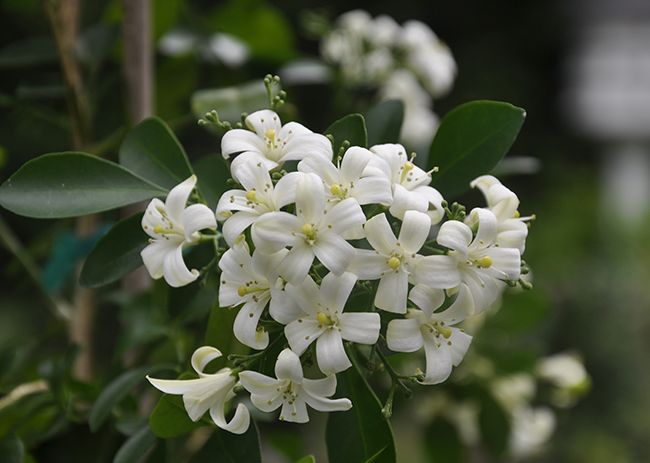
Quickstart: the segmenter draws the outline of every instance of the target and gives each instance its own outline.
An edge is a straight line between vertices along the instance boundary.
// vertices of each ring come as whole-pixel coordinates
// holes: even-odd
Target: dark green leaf
[[[326,129],[325,134],[332,135],[334,139],[333,146],[334,154],[336,155],[342,144],[346,139],[350,144],[350,146],[356,146],[367,147],[367,143],[368,139],[365,122],[363,116],[355,113],[346,116],[336,121]]]
[[[1,439],[0,440],[0,460],[5,463],[23,463],[25,451],[22,441],[15,435],[8,435]]]
[[[495,457],[501,457],[506,451],[510,434],[510,421],[508,415],[499,403],[494,399],[490,393],[487,392],[481,395],[481,406],[479,414],[479,426],[481,431],[483,446]]]
[[[449,112],[442,120],[431,146],[428,158],[428,169],[438,167],[439,171],[433,175],[433,184],[445,197],[460,194],[469,188],[470,181],[479,176],[490,172],[509,150],[517,136],[525,118],[525,111],[508,103],[483,100],[466,103]]]
[[[140,253],[148,243],[148,237],[141,227],[142,214],[139,213],[120,221],[111,228],[98,242],[85,261],[80,276],[80,284],[86,287],[96,287],[108,284],[116,281],[142,265],[142,260]]]
[[[211,209],[215,209],[220,196],[227,190],[227,186],[226,181],[230,176],[228,167],[220,154],[210,154],[197,161],[194,165],[194,169],[198,173],[198,188]]]
[[[368,138],[367,142],[368,146],[386,143],[398,143],[404,115],[404,106],[401,100],[389,100],[380,103],[371,108],[365,115],[365,121],[367,128],[367,134]]]
[[[152,412],[149,419],[149,425],[152,432],[157,436],[161,438],[168,438],[177,437],[188,433],[202,426],[206,425],[200,421],[196,422],[191,421],[184,408],[181,396],[173,395],[163,395]]]
[[[142,460],[143,456],[149,452],[157,444],[157,438],[151,431],[148,426],[145,426],[127,440],[125,442],[118,451],[113,459],[113,463],[136,463]]]
[[[88,154],[76,152],[64,152],[43,155],[26,163],[0,186],[0,205],[13,212],[25,216],[39,218],[61,218],[79,216],[104,211],[167,194],[165,190],[137,176],[128,170],[114,163]]]
[[[149,118],[134,127],[127,135],[119,150],[119,158],[120,164],[135,173],[155,184],[165,188],[170,189],[190,177],[193,173],[185,152],[175,136],[165,122],[157,118]]]
[[[233,331],[234,320],[237,314],[237,310],[227,308],[213,307],[210,316],[207,329],[205,335],[205,340],[204,344],[215,347],[222,353],[222,357],[216,359],[211,363],[217,368],[221,368],[225,366],[229,354],[243,354],[249,351],[249,348],[240,343],[234,336]]]
[[[215,462],[224,463],[261,463],[260,445],[258,433],[255,425],[252,421],[249,428],[244,434],[238,435],[222,430],[216,430],[200,451],[189,461],[192,463],[211,463]]]
[[[464,456],[464,448],[456,429],[448,420],[442,417],[438,417],[426,428],[425,435],[431,437],[435,436],[435,438],[429,438],[425,439],[425,446],[431,463],[461,463],[465,461]]]
[[[145,380],[145,376],[159,371],[172,368],[169,366],[162,365],[155,367],[146,367],[124,372],[108,384],[102,391],[91,409],[89,416],[89,424],[92,432],[96,432],[110,415],[115,406],[130,393],[136,385]]]
[[[381,411],[382,406],[374,392],[359,371],[352,349],[348,349],[348,354],[355,366],[338,375],[339,381],[337,396],[346,397],[352,401],[353,406],[348,412],[334,412],[329,415],[326,430],[326,438],[329,460],[333,462],[364,463],[371,461],[378,463],[394,463],[396,459],[392,430],[389,422],[383,415]]]
[[[316,460],[314,456],[312,455],[308,455],[295,462],[298,463],[316,463]]]

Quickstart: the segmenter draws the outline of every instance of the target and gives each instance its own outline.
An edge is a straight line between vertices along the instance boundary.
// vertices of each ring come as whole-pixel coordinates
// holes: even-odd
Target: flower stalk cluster
[[[226,251],[218,255],[220,308],[239,308],[232,330],[237,340],[260,353],[232,360],[230,366],[211,374],[205,372],[207,364],[222,353],[211,347],[200,347],[191,362],[199,378],[190,380],[149,380],[163,392],[182,395],[189,417],[197,421],[207,410],[217,426],[235,433],[245,432],[249,422],[248,410],[241,402],[229,422],[224,415],[237,390],[246,390],[253,405],[265,413],[280,409],[281,421],[308,422],[307,406],[320,411],[343,411],[354,405],[347,398],[331,399],[336,390],[336,375],[352,366],[347,350],[357,345],[373,346],[368,361],[381,363],[394,381],[383,413],[390,416],[395,390],[408,391],[408,381],[434,385],[445,381],[467,352],[473,338],[460,327],[465,318],[480,313],[495,302],[509,282],[519,281],[528,226],[518,212],[519,199],[493,176],[481,176],[471,184],[486,197],[487,207],[473,209],[468,213],[459,205],[448,206],[440,192],[430,185],[434,173],[421,170],[400,144],[384,144],[371,147],[348,146],[339,158],[334,156],[331,140],[295,122],[283,123],[273,110],[262,110],[246,116],[243,128],[229,129],[222,138],[222,154],[230,164],[230,173],[237,187],[223,193],[214,212],[201,203],[187,204],[197,179],[193,176],[170,191],[167,201],[152,200],[142,221],[143,227],[152,239],[141,255],[153,279],[163,277],[172,286],[183,286],[199,278],[200,271],[187,269],[182,251],[205,239],[215,240],[215,250],[225,243]],[[424,368],[402,376],[387,361],[388,352],[424,353]],[[275,377],[266,376],[251,368],[276,343],[285,345],[275,363]],[[313,363],[321,373],[320,378],[304,378],[303,365]]]

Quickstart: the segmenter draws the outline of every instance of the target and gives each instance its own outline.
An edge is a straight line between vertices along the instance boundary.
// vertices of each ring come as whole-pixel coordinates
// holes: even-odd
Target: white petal
[[[325,206],[325,196],[324,187],[321,179],[316,174],[303,174],[297,184],[296,191],[296,209],[297,215],[301,217],[305,223],[314,225],[320,222],[324,212]]]
[[[352,365],[346,354],[340,332],[336,329],[329,329],[320,335],[316,343],[316,348],[317,362],[320,370],[325,374],[335,374],[348,368]]]
[[[478,223],[478,227],[474,241],[470,244],[470,249],[474,250],[484,248],[495,243],[497,234],[497,220],[493,213],[487,209],[478,208],[474,208],[470,213],[467,219],[469,223]]]
[[[483,194],[491,211],[493,212],[499,221],[507,220],[513,217],[519,206],[519,200],[516,194],[503,185],[498,179],[490,175],[484,175],[473,180],[470,185],[474,188],[478,188]]]
[[[348,198],[333,206],[327,213],[323,221],[326,226],[333,231],[340,234],[348,230],[361,226],[365,223],[365,215],[358,202],[352,198]]]
[[[437,223],[444,217],[445,213],[442,205],[443,197],[437,190],[429,186],[420,186],[413,190],[416,193],[427,199],[429,203],[427,213],[431,219],[432,225]]]
[[[303,371],[299,356],[290,349],[285,348],[278,356],[275,366],[275,374],[278,379],[283,380],[290,380],[295,383],[302,384],[303,376]]]
[[[367,239],[373,248],[383,255],[388,256],[392,253],[396,246],[397,239],[396,238],[384,213],[382,213],[373,217],[366,222],[364,229],[366,233]]]
[[[269,336],[267,330],[258,330],[258,323],[269,297],[268,295],[256,301],[251,300],[245,304],[239,311],[235,319],[233,326],[233,332],[237,340],[243,344],[257,350],[263,350],[268,346],[269,340]]]
[[[204,229],[216,229],[216,220],[214,212],[206,206],[202,204],[193,204],[185,209],[182,214],[182,221],[186,240],[190,241],[194,233]]]
[[[374,153],[386,163],[390,170],[389,178],[395,179],[395,177],[399,175],[400,167],[407,161],[406,150],[401,144],[381,144],[380,145],[376,145],[370,148],[370,151]]]
[[[304,391],[308,394],[313,396],[328,397],[334,394],[336,390],[337,382],[336,375],[329,375],[324,378],[315,380],[313,379],[303,378],[303,382],[302,384]]]
[[[381,325],[380,320],[380,315],[377,313],[353,313],[342,313],[339,317],[339,327],[341,330],[341,337],[346,340],[358,343],[371,345],[377,342]]]
[[[377,203],[378,204],[389,205],[392,201],[392,197],[391,184],[387,178],[371,176],[362,178],[356,181],[353,189],[352,194],[361,205]]]
[[[217,349],[213,347],[209,346],[203,346],[196,349],[193,354],[191,358],[191,364],[196,373],[200,375],[202,374],[206,366],[213,360],[218,358],[222,356],[221,352]]]
[[[390,271],[384,274],[380,279],[375,298],[375,306],[383,310],[396,313],[405,313],[408,289],[408,274],[399,268],[397,271]]]
[[[519,250],[522,255],[525,249],[525,244],[528,233],[528,227],[526,223],[516,219],[509,219],[499,224],[498,229],[497,242],[496,240],[497,245],[503,248],[514,248]]]
[[[269,171],[279,166],[278,163],[268,158],[260,152],[248,151],[234,157],[230,165],[231,175],[237,182],[242,183],[240,176],[245,177],[249,165],[253,164],[254,165],[263,167],[265,170]]]
[[[472,232],[470,228],[462,222],[454,220],[449,220],[442,224],[438,233],[436,240],[439,244],[453,250],[460,252],[463,256],[467,255],[468,246],[472,240]]]
[[[452,334],[447,342],[450,342],[449,348],[453,365],[458,366],[461,362],[470,346],[473,337],[469,335],[456,328],[452,328]]]
[[[199,272],[194,269],[191,272],[185,265],[182,254],[182,246],[177,246],[174,251],[166,255],[163,264],[163,275],[166,282],[173,287],[180,287],[189,284],[198,278]]]
[[[300,284],[306,277],[313,262],[315,248],[313,248],[302,241],[297,243],[287,254],[280,264],[279,271],[281,276],[291,283],[296,284]]]
[[[279,265],[286,256],[289,251],[285,249],[284,249],[272,254],[266,254],[257,250],[253,252],[251,260],[252,269],[259,275],[264,278],[269,282],[274,282],[277,278],[279,270]]]
[[[458,264],[457,260],[450,256],[442,255],[436,255],[432,256],[425,256],[417,260],[415,267],[414,276],[416,283],[428,285],[433,288],[442,289],[448,289],[455,288],[461,282],[461,274],[458,268]]]
[[[286,291],[276,289],[272,291],[272,296],[269,309],[269,312],[272,318],[278,322],[285,325],[301,317],[306,315],[294,300],[288,295]]]
[[[278,134],[282,127],[280,118],[276,113],[270,110],[260,110],[248,115],[245,120],[245,124],[249,129],[254,130],[257,135],[262,138],[266,136],[267,130],[275,130]]]
[[[276,252],[292,243],[294,239],[293,233],[300,227],[298,218],[293,215],[286,212],[270,212],[262,216],[256,221],[252,228],[252,237],[256,248],[262,251],[270,254]]]
[[[428,237],[431,226],[431,220],[427,214],[412,210],[405,213],[398,240],[402,248],[407,252],[413,254],[419,251]]]
[[[402,185],[396,184],[393,190],[393,200],[389,211],[392,216],[401,219],[403,219],[405,213],[410,210],[414,210],[422,212],[426,212],[428,209],[428,198],[416,191],[410,191],[403,187]]]
[[[160,234],[153,232],[157,225],[163,228],[168,228],[168,223],[165,222],[160,211],[165,209],[164,203],[159,198],[153,198],[148,205],[142,218],[141,224],[144,231],[151,237],[156,239],[160,238]]]
[[[422,347],[423,343],[419,322],[413,317],[408,319],[396,319],[389,322],[386,333],[386,338],[389,349],[396,352],[414,352],[418,350]]]
[[[283,404],[279,419],[282,421],[285,421],[299,423],[304,423],[309,421],[308,413],[304,399],[299,395],[292,404],[287,401],[286,400]]]
[[[284,148],[284,153],[282,157],[282,161],[295,160],[303,159],[308,156],[312,157],[321,157],[330,161],[333,157],[331,141],[321,134],[311,133],[292,137]]]
[[[275,186],[273,194],[273,199],[275,207],[279,209],[287,205],[295,202],[295,199],[297,184],[301,176],[301,174],[297,172],[291,172],[282,177]]]
[[[266,395],[251,394],[251,401],[255,406],[257,408],[265,412],[271,412],[277,409],[281,406],[283,402],[283,398],[282,393],[277,391]]]
[[[305,393],[304,399],[309,406],[316,410],[324,412],[345,411],[349,410],[352,406],[352,404],[350,400],[346,398],[336,399],[328,399],[321,396],[318,396]]]
[[[218,427],[235,434],[242,434],[247,431],[250,423],[250,415],[248,410],[244,404],[238,404],[234,415],[231,420],[227,422],[224,415],[224,402],[219,402],[210,409],[210,416]]]
[[[383,273],[391,269],[387,266],[387,257],[383,255],[378,254],[378,252],[373,250],[355,249],[355,256],[352,260],[348,269],[348,271],[355,274],[361,280],[371,280],[379,278]]]
[[[248,151],[259,152],[263,152],[265,148],[264,140],[256,134],[248,130],[242,129],[233,129],[226,132],[222,138],[221,143],[222,156],[227,159],[232,154]]]
[[[285,291],[294,302],[306,313],[316,316],[318,311],[318,306],[321,301],[320,289],[309,275],[307,276],[302,283],[298,285],[288,284]]]
[[[216,210],[216,215],[219,221],[223,221],[232,215],[232,211],[244,211],[258,215],[258,212],[253,208],[252,208],[250,203],[246,197],[247,192],[244,190],[236,189],[226,191],[222,194],[218,202]]]
[[[352,146],[346,150],[341,163],[341,168],[340,166],[342,180],[346,182],[355,182],[362,176],[363,172],[373,155],[370,151],[364,148],[356,146]]]
[[[453,325],[463,320],[468,316],[475,312],[475,306],[473,298],[469,289],[465,284],[461,284],[459,290],[453,303],[446,309],[442,312],[434,315],[436,319],[444,321],[448,325]]]
[[[209,378],[203,378],[184,380],[169,380],[153,378],[146,376],[147,380],[155,387],[166,394],[179,395],[185,394],[192,391],[203,391],[206,387],[206,383],[210,387]]]
[[[492,259],[492,264],[488,271],[492,271],[493,270],[498,272],[495,276],[500,279],[516,280],[520,277],[521,263],[521,258],[518,249],[493,247],[486,250],[484,253]]]
[[[447,345],[447,340],[441,336],[437,337],[431,335],[424,338],[424,344],[426,360],[426,370],[424,384],[439,384],[447,379],[451,373],[452,369],[452,361],[450,352]]]
[[[239,379],[243,387],[252,394],[266,396],[271,396],[277,393],[277,387],[282,382],[277,379],[270,377],[255,371],[248,371],[239,372]]]
[[[323,333],[324,329],[314,318],[300,318],[285,326],[284,332],[291,348],[297,355],[302,355],[309,345]]]
[[[320,289],[323,302],[330,308],[340,312],[342,311],[357,280],[356,276],[348,271],[338,276],[333,273],[327,274],[322,280]]]
[[[260,216],[254,214],[250,214],[246,212],[237,212],[229,218],[226,221],[223,225],[222,229],[225,240],[231,246],[246,229],[257,220]]]
[[[445,299],[445,294],[443,290],[433,288],[428,285],[422,284],[418,284],[413,287],[409,293],[409,299],[425,313],[426,315],[431,316],[435,310],[439,308],[443,303]]]
[[[298,168],[299,172],[316,174],[321,178],[326,185],[331,185],[336,183],[340,183],[339,171],[330,159],[320,156],[313,156],[311,157],[307,157],[298,164]]]
[[[193,175],[178,185],[171,189],[165,201],[165,209],[172,220],[178,223],[182,223],[182,214],[188,199],[196,183],[197,179],[195,175]]]
[[[317,240],[313,247],[313,252],[322,264],[332,272],[339,275],[346,271],[351,260],[354,255],[354,249],[350,244],[337,234],[329,231],[320,232]]]
[[[498,284],[496,279],[491,276],[483,272],[469,271],[464,273],[463,278],[463,283],[466,284],[470,291],[475,305],[475,312],[479,312],[493,304],[499,296],[503,287],[504,283]]]
[[[169,254],[173,253],[180,244],[172,240],[156,239],[148,245],[141,251],[141,255],[144,264],[148,272],[153,279],[158,279],[162,277],[164,272],[163,268],[165,259]]]

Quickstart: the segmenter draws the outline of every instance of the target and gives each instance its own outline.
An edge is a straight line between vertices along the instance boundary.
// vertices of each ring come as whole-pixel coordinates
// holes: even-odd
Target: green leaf
[[[368,138],[367,142],[368,146],[386,143],[398,143],[404,116],[404,106],[401,100],[389,100],[380,103],[371,108],[365,115],[365,121],[367,128],[367,134]]]
[[[481,407],[479,413],[479,426],[481,431],[483,446],[495,457],[499,457],[503,455],[507,449],[511,426],[509,417],[503,408],[492,396],[489,392],[485,392],[481,397]]]
[[[337,395],[341,397],[348,397],[354,405],[349,411],[331,413],[328,418],[326,433],[326,438],[329,460],[335,462],[358,463],[365,463],[371,461],[378,463],[394,463],[396,459],[392,430],[389,422],[382,414],[382,406],[374,392],[358,369],[352,348],[347,352],[355,366],[338,375],[339,381]]]
[[[119,158],[120,164],[140,176],[157,185],[170,189],[190,177],[193,173],[187,157],[178,140],[164,121],[154,117],[145,120],[136,126],[128,133],[119,150]]]
[[[333,146],[334,155],[336,155],[342,144],[346,139],[350,144],[350,146],[356,146],[367,147],[368,138],[366,128],[365,121],[362,115],[355,113],[346,116],[336,121],[326,129],[325,134],[332,135],[334,139]]]
[[[227,181],[230,177],[229,169],[223,158],[220,154],[209,154],[198,160],[194,165],[194,171],[199,172],[198,179],[198,188],[211,209],[215,209],[220,196],[228,189]]]
[[[495,101],[483,100],[469,102],[458,107],[451,111],[443,118],[430,148],[427,165],[429,170],[436,166],[440,170],[434,175],[432,183],[445,197],[457,195],[468,189],[470,181],[479,176],[490,172],[504,156],[513,144],[525,119],[525,111],[511,104]]]
[[[155,197],[165,195],[167,191],[137,176],[128,170],[114,163],[88,154],[77,152],[64,152],[47,154],[29,161],[0,186],[0,205],[17,214],[37,218],[60,218],[80,216],[109,210]]]
[[[102,391],[92,407],[89,416],[89,424],[92,432],[96,432],[110,415],[115,406],[127,396],[137,384],[145,380],[145,376],[159,371],[171,369],[169,365],[160,365],[155,367],[145,367],[124,372],[108,384]]]
[[[0,454],[2,462],[7,463],[23,463],[25,455],[25,451],[23,443],[17,436],[12,434],[0,439]]]
[[[111,228],[98,242],[85,261],[80,274],[80,285],[87,287],[99,287],[114,282],[125,276],[143,264],[140,253],[148,243],[148,237],[141,227],[142,213],[139,213],[120,221]]]
[[[211,463],[215,462],[224,463],[261,463],[260,443],[258,433],[254,422],[252,422],[245,433],[238,435],[222,430],[216,430],[202,448],[190,461],[190,463]]]
[[[151,431],[146,425],[128,439],[125,442],[120,448],[113,459],[113,463],[136,463],[141,461],[143,456],[151,450],[157,443],[157,438]]]
[[[435,438],[429,438],[425,439],[425,446],[431,463],[461,463],[465,461],[464,454],[464,447],[456,429],[445,417],[438,417],[425,429],[425,436],[435,436]]]
[[[314,456],[312,455],[309,455],[305,456],[296,462],[297,463],[316,463],[316,460]]]
[[[205,426],[205,423],[191,421],[184,408],[181,396],[173,395],[163,395],[152,412],[149,418],[149,426],[151,430],[157,437],[164,438],[168,438],[177,437],[188,433],[200,427]]]

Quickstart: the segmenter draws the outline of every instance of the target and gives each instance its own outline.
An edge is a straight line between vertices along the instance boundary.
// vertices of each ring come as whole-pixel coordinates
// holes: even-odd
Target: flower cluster
[[[330,140],[293,121],[283,125],[275,111],[261,110],[245,118],[246,128],[227,130],[222,141],[222,154],[230,163],[231,174],[238,187],[222,194],[214,214],[201,204],[185,205],[196,180],[192,177],[173,189],[164,203],[154,199],[144,215],[143,227],[153,240],[141,254],[153,278],[163,277],[174,287],[196,280],[199,272],[186,268],[181,250],[204,239],[224,240],[228,248],[219,258],[219,306],[239,308],[233,327],[234,337],[250,348],[263,351],[273,343],[286,343],[276,362],[275,379],[237,365],[209,375],[203,371],[208,362],[221,354],[215,348],[201,347],[194,355],[192,364],[200,378],[192,380],[149,380],[166,393],[181,394],[190,417],[196,421],[208,409],[217,426],[240,433],[248,426],[248,411],[240,404],[230,422],[224,419],[224,405],[233,397],[237,384],[250,393],[252,404],[266,413],[281,408],[280,420],[307,422],[307,405],[319,411],[348,410],[352,405],[348,399],[330,399],[336,388],[336,374],[353,366],[347,350],[352,344],[376,345],[398,352],[424,351],[426,367],[411,376],[422,384],[436,384],[448,379],[453,367],[461,362],[473,338],[458,327],[465,318],[489,308],[507,285],[519,280],[527,229],[526,219],[518,216],[519,198],[492,176],[479,177],[472,183],[486,198],[487,206],[465,214],[460,207],[449,208],[440,193],[430,185],[433,175],[416,166],[400,144],[383,144],[369,148],[352,146],[335,158]],[[317,365],[323,376],[320,380],[304,378],[301,360]],[[214,230],[220,221],[222,233],[200,234],[201,229]],[[290,162],[297,161],[296,171],[288,172]]]
[[[431,111],[432,99],[446,94],[452,86],[456,73],[456,64],[448,48],[425,23],[414,20],[408,21],[399,26],[391,17],[383,15],[373,18],[364,10],[353,10],[339,17],[335,28],[324,37],[321,46],[321,52],[325,60],[337,66],[340,70],[343,80],[349,84],[370,87],[378,90],[379,97],[383,100],[394,99],[403,100],[405,107],[405,116],[401,138],[414,146],[425,146],[431,141],[437,122],[437,116]]]

